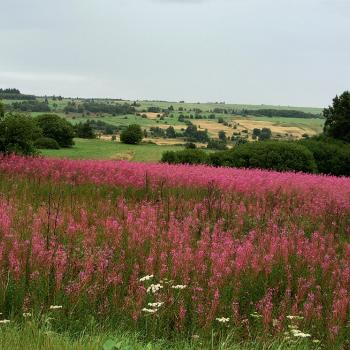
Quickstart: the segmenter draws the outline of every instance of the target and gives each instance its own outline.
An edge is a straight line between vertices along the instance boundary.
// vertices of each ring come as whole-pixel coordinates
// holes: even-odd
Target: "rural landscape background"
[[[0,32],[0,350],[86,350],[172,349],[177,350],[345,350],[350,348],[350,178],[349,3],[342,0],[279,1],[269,0],[115,0],[12,1],[2,4]]]

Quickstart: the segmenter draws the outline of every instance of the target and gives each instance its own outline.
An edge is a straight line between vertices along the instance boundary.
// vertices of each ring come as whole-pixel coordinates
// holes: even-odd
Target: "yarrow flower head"
[[[10,320],[4,319],[2,320],[0,320],[0,324],[6,324],[10,323]]]
[[[153,278],[155,276],[153,275],[147,275],[139,279],[140,283],[141,282],[147,281]]]
[[[181,290],[182,290],[188,287],[186,286],[188,285],[175,285],[171,287],[174,289]]]
[[[64,307],[60,305],[51,305],[49,309],[52,310],[56,310],[61,309]]]
[[[286,316],[287,319],[292,320],[303,320],[303,317],[301,316],[297,316],[290,315]]]
[[[153,313],[157,312],[157,309],[153,309],[143,308],[142,311],[146,313]]]
[[[23,317],[26,318],[33,316],[32,315],[32,314],[28,312],[29,313],[23,313]]]
[[[148,307],[149,306],[153,308],[157,308],[161,307],[164,303],[165,302],[156,302],[154,303],[148,303]]]
[[[226,323],[230,321],[230,318],[220,317],[222,318],[216,318],[217,321],[221,323]]]
[[[296,329],[292,329],[294,330],[291,330],[291,334],[292,333],[294,337],[306,338],[311,337],[311,335],[306,333],[304,333]]]
[[[150,292],[154,294],[159,291],[159,290],[163,288],[164,287],[160,284],[152,284],[147,288],[146,292],[147,290],[147,293],[151,293]]]

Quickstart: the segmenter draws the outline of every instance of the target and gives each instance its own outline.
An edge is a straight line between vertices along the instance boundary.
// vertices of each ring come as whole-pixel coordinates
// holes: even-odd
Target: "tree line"
[[[247,109],[243,109],[242,111],[238,112],[236,112],[236,114],[247,115],[257,116],[276,117],[297,118],[304,118],[308,119],[315,118],[322,119],[325,117],[321,114],[307,113],[302,111],[292,110],[269,109],[259,109],[255,110]]]
[[[1,99],[14,100],[34,100],[37,98],[33,95],[29,95],[23,94],[17,89],[13,88],[9,88],[5,89],[0,89],[0,101]]]
[[[71,100],[64,109],[64,113],[103,113],[115,115],[121,115],[132,114],[136,112],[135,107],[131,106],[131,105],[126,103],[122,104],[109,104],[98,102],[91,102],[77,103]]]

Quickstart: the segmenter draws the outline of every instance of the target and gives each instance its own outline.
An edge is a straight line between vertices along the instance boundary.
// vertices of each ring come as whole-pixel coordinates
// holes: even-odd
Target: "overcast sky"
[[[115,98],[202,101],[220,101],[242,103],[311,106],[324,106],[329,104],[334,96],[350,88],[350,0],[58,0],[13,0],[1,2],[0,37],[0,87],[16,87],[28,93],[86,97],[111,97]]]

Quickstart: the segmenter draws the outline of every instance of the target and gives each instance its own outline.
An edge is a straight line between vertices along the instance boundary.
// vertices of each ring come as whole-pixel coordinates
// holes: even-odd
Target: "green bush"
[[[214,153],[209,156],[210,165],[219,166],[269,169],[279,171],[290,171],[317,172],[317,167],[313,155],[305,146],[296,143],[288,142],[263,142],[249,143],[237,146],[232,150]]]
[[[320,173],[339,176],[350,176],[350,144],[334,141],[327,139],[322,140],[320,139],[309,139],[300,141],[300,144],[308,148],[312,153],[317,165],[318,172]]]
[[[208,141],[207,148],[209,149],[222,150],[226,150],[227,148],[226,141],[220,140],[216,140],[212,139]]]
[[[350,176],[350,145],[343,142],[326,138],[318,137],[295,142],[271,141],[248,143],[236,146],[232,150],[220,151],[208,154],[201,150],[195,149],[188,149],[181,151],[163,153],[162,162],[174,164],[206,164],[214,166],[218,166],[269,169],[279,171],[300,171],[310,173],[319,173],[338,176]]]
[[[57,141],[51,138],[46,137],[42,137],[35,140],[34,145],[36,148],[41,149],[59,149],[60,147]]]
[[[136,124],[132,124],[122,131],[120,138],[121,142],[127,144],[138,144],[142,141],[143,135],[143,134],[142,130],[140,126]]]
[[[208,163],[208,157],[206,153],[204,151],[196,149],[185,149],[187,150],[177,151],[168,151],[163,153],[162,157],[161,162],[165,163],[174,164],[204,164]]]
[[[74,129],[75,129],[76,136],[80,138],[91,139],[95,138],[96,136],[91,125],[89,121],[87,121],[83,123],[81,122],[75,125]]]
[[[56,140],[60,147],[70,147],[75,144],[73,140],[74,136],[74,129],[72,125],[66,119],[62,118],[57,115],[53,114],[45,114],[39,115],[36,119],[37,125],[42,129],[42,133],[44,137],[52,138],[52,139]]]
[[[195,143],[189,142],[185,144],[185,148],[188,149],[196,149],[197,147]]]
[[[34,121],[32,117],[19,113],[8,113],[5,115],[0,117],[0,153],[8,154],[13,153],[24,155],[32,155],[36,154],[35,148],[33,144],[34,140],[41,136],[41,130],[37,126]]]

